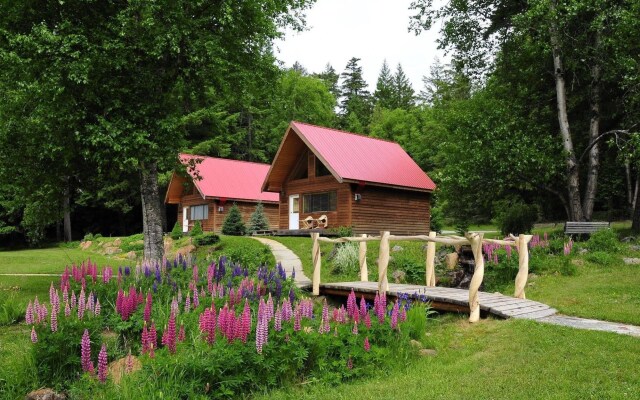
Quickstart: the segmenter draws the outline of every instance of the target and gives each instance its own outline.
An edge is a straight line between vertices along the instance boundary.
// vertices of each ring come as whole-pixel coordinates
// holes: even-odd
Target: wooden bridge
[[[388,231],[382,231],[379,236],[346,237],[333,239],[321,236],[318,232],[311,233],[313,243],[312,258],[314,268],[312,282],[313,295],[325,294],[347,296],[353,288],[358,296],[362,295],[366,298],[373,298],[377,292],[385,293],[392,298],[404,294],[414,297],[426,296],[435,310],[469,312],[469,322],[478,322],[481,312],[504,318],[517,318],[538,319],[555,314],[556,310],[544,304],[526,299],[525,288],[528,276],[528,244],[533,236],[527,235],[511,236],[506,240],[485,239],[482,233],[468,233],[464,236],[437,236],[433,231],[429,235],[409,236],[392,236]],[[519,271],[516,277],[514,297],[507,296],[497,293],[487,293],[478,291],[484,276],[484,257],[482,251],[483,242],[515,247],[518,252]],[[470,245],[474,255],[475,266],[469,289],[460,289],[440,287],[435,287],[435,249],[436,243],[448,245]],[[425,253],[425,285],[393,284],[388,283],[387,271],[391,241],[420,241],[427,242]],[[338,243],[359,242],[360,282],[320,283],[321,262],[320,242]],[[378,282],[369,282],[366,257],[366,245],[367,241],[380,241],[380,250],[378,260]]]

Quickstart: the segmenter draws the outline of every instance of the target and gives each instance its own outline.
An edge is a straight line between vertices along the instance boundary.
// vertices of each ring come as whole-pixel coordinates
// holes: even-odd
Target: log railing
[[[420,241],[427,242],[425,253],[426,260],[425,264],[426,286],[435,287],[435,257],[436,243],[447,245],[470,245],[474,256],[475,264],[474,273],[470,283],[469,292],[470,322],[475,322],[479,320],[480,314],[478,291],[484,276],[484,259],[482,251],[482,243],[490,243],[516,247],[519,254],[519,270],[515,280],[515,288],[514,297],[524,299],[528,273],[528,244],[533,236],[527,235],[511,236],[504,240],[483,238],[483,233],[467,233],[464,237],[452,235],[438,237],[434,231],[428,235],[404,236],[391,235],[389,231],[382,231],[379,236],[346,237],[333,239],[324,237],[320,237],[320,233],[311,233],[313,244],[312,256],[313,268],[312,290],[314,295],[319,295],[321,263],[320,243],[342,243],[355,242],[359,243],[359,255],[360,277],[362,282],[368,281],[368,275],[366,255],[368,241],[380,241],[378,263],[378,289],[381,294],[389,291],[387,273],[390,254],[390,241]]]

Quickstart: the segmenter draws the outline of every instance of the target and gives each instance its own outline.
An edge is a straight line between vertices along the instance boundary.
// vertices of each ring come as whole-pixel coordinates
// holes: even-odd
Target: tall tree
[[[395,108],[394,90],[394,78],[385,58],[383,62],[376,85],[376,89],[373,96],[376,106],[388,109],[392,109]]]
[[[415,92],[408,78],[404,72],[400,63],[399,63],[393,76],[393,82],[392,86],[393,90],[393,108],[399,108],[407,110],[411,108],[415,105]]]
[[[362,73],[362,67],[358,64],[360,59],[353,56],[348,62],[342,75],[340,110],[342,118],[342,127],[352,129],[359,127],[358,133],[362,133],[369,122],[372,109],[371,96],[367,88],[367,84],[364,79]]]
[[[336,99],[340,97],[340,89],[338,85],[339,77],[332,65],[329,63],[327,63],[324,70],[322,72],[313,74],[313,76],[322,80]]]
[[[146,258],[158,260],[163,256],[161,204],[158,188],[158,171],[173,166],[176,152],[184,145],[190,123],[199,120],[193,116],[225,99],[251,98],[249,81],[258,86],[264,71],[273,70],[272,40],[281,36],[282,27],[300,29],[303,25],[302,13],[314,0],[243,1],[231,7],[223,4],[201,3],[184,0],[162,0],[153,2],[50,2],[40,8],[26,2],[6,3],[1,18],[3,59],[15,72],[17,64],[26,68],[23,74],[11,76],[25,85],[33,85],[31,78],[51,71],[46,65],[51,53],[64,51],[69,60],[75,60],[74,67],[63,75],[60,91],[73,93],[73,106],[85,112],[85,119],[77,130],[59,132],[76,139],[86,151],[85,156],[99,168],[121,170],[125,175],[137,170],[143,210]],[[252,101],[243,101],[236,113],[249,143],[254,136]],[[37,96],[31,99],[34,107],[41,106],[51,98]],[[60,119],[67,110],[51,110],[51,115]],[[58,68],[69,68],[61,62]]]

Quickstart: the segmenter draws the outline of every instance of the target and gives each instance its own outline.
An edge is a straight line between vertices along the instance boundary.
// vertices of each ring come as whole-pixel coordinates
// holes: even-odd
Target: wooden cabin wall
[[[279,209],[278,204],[270,203],[263,203],[264,212],[269,222],[269,229],[278,229],[279,223]],[[240,210],[243,220],[248,230],[249,226],[250,216],[255,210],[257,203],[253,202],[245,202],[235,201],[236,204]],[[215,208],[216,216],[215,220],[214,231],[218,233],[221,232],[224,220],[228,213],[234,202],[230,201],[227,201],[222,212],[218,212],[218,207],[219,205],[216,201]]]
[[[381,230],[389,230],[391,234],[400,235],[428,234],[430,230],[430,193],[410,191],[371,186],[367,186],[360,192],[362,200],[356,201],[351,196],[352,222],[354,234],[369,234],[378,235]]]
[[[183,207],[187,207],[199,205],[208,204],[209,206],[208,215],[208,219],[200,221],[203,231],[213,231],[215,223],[215,206],[214,201],[210,200],[204,200],[200,194],[189,194],[182,197],[181,201],[178,205],[178,214],[177,221],[182,227],[183,215]],[[195,222],[190,220],[189,221],[189,231],[191,230]],[[188,209],[187,211],[189,214],[190,212]],[[188,213],[188,217],[190,216]]]

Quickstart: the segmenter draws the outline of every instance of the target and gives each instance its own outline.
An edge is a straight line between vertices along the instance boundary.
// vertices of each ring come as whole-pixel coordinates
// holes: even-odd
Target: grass
[[[13,273],[61,273],[66,265],[70,265],[74,263],[78,264],[89,258],[101,265],[113,264],[114,262],[124,262],[119,260],[93,252],[84,251],[76,247],[70,248],[63,244],[39,249],[30,249],[7,251],[0,252],[0,257],[3,261],[0,264],[0,274]]]
[[[488,319],[470,326],[462,317],[448,316],[431,322],[429,340],[430,346],[438,351],[437,356],[421,358],[406,367],[381,372],[378,376],[337,386],[305,383],[297,387],[263,394],[259,399],[353,399],[376,398],[415,399],[610,399],[634,398],[640,391],[640,377],[637,373],[637,366],[640,361],[640,339],[608,333],[575,330],[569,328],[517,320],[501,321]]]

